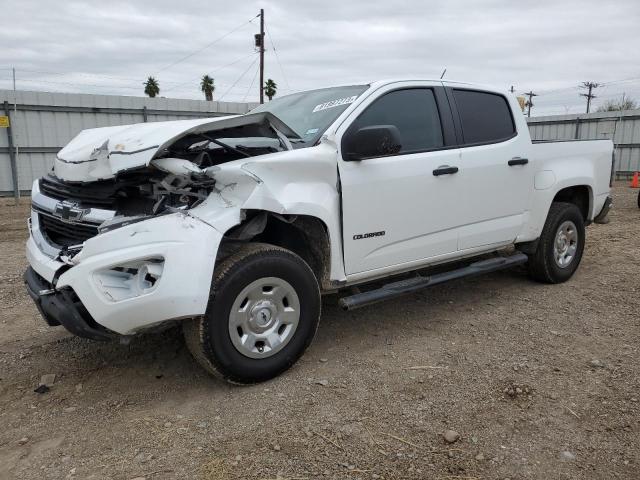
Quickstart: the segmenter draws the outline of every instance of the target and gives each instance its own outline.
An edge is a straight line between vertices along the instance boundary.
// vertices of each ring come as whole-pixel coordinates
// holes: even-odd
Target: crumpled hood
[[[114,178],[117,173],[139,167],[147,166],[159,151],[179,139],[190,134],[254,125],[267,127],[272,126],[290,138],[298,136],[288,126],[267,111],[247,115],[160,122],[143,123],[83,130],[62,149],[58,152],[54,165],[54,174],[60,179],[73,182],[88,182]]]

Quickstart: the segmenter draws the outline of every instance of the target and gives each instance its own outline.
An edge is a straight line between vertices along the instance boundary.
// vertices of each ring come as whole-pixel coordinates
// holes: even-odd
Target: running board
[[[338,303],[345,310],[352,310],[377,303],[386,300],[395,298],[418,291],[422,289],[453,280],[501,270],[528,262],[528,256],[519,252],[507,257],[498,257],[476,262],[465,267],[429,276],[418,276],[384,285],[380,288],[341,298]]]

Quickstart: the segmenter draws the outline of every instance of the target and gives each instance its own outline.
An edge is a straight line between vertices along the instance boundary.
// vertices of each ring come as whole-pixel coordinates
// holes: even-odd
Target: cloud
[[[4,0],[3,9],[4,26],[0,31],[3,53],[0,74],[0,88],[10,87],[10,67],[16,66],[19,89],[28,89],[135,95],[142,95],[142,83],[149,74],[158,78],[164,96],[200,99],[199,78],[206,73],[215,78],[217,89],[214,96],[226,100],[256,100],[258,91],[253,36],[258,30],[256,15],[261,7],[265,8],[267,29],[266,77],[277,81],[281,93],[335,84],[401,77],[437,78],[446,67],[448,78],[515,88],[520,92],[532,89],[540,93],[533,111],[540,114],[582,110],[584,102],[575,86],[586,80],[605,82],[636,79],[603,87],[595,92],[604,99],[626,92],[640,98],[640,32],[637,28],[640,12],[638,0],[620,0],[616,2],[540,0],[531,5],[505,0],[430,2],[417,1],[379,2],[325,0],[321,2],[278,1],[206,2],[191,0],[86,1],[52,2],[44,0]],[[212,43],[210,47],[179,63],[180,59]],[[273,54],[272,41],[277,48],[278,58]]]

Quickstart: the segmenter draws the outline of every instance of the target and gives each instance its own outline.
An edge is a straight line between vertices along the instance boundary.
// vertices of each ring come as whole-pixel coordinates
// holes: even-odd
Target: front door
[[[343,234],[345,267],[347,275],[373,271],[387,267],[407,265],[428,259],[456,252],[458,219],[460,215],[459,184],[460,152],[448,130],[443,131],[442,118],[450,113],[442,87],[430,87],[394,88],[389,87],[371,100],[362,104],[353,113],[354,119],[344,134],[345,138],[362,128],[382,125],[396,127],[400,134],[400,150],[393,155],[376,157],[358,161],[339,160],[343,207]]]

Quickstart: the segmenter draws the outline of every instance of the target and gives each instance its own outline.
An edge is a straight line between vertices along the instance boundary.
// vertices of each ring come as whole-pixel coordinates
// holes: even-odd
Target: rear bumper
[[[62,325],[70,332],[78,336],[95,340],[107,341],[114,338],[118,335],[97,324],[75,294],[70,288],[53,291],[53,285],[40,276],[33,268],[29,266],[24,275],[24,279],[28,293],[35,303],[40,313],[48,325],[53,326]]]
[[[605,201],[603,207],[598,215],[594,219],[594,223],[602,224],[606,224],[610,220],[608,220],[607,216],[613,204],[613,200],[611,196],[608,196]]]

